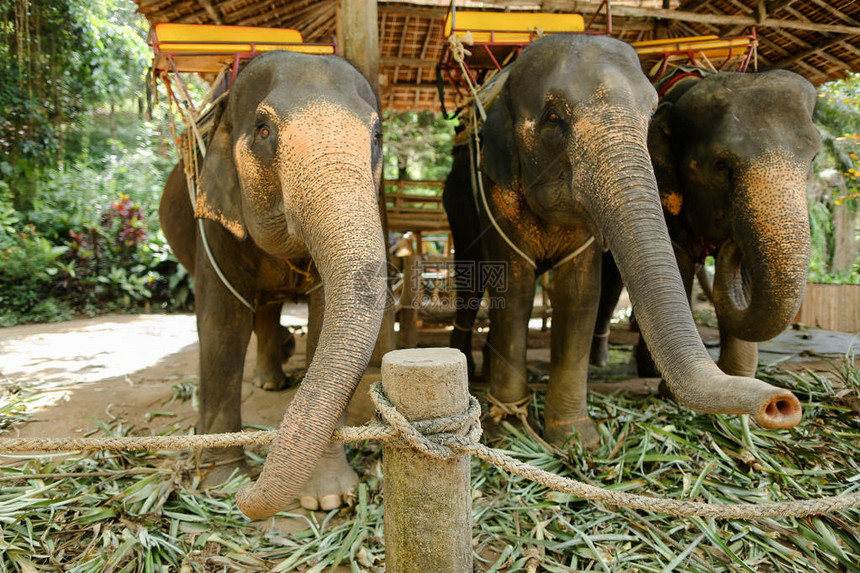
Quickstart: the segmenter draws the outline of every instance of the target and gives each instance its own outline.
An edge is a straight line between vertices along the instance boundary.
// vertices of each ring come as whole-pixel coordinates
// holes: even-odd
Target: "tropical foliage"
[[[146,69],[150,55],[145,40],[148,27],[129,0],[84,1],[0,0],[0,73],[5,80],[0,87],[0,313],[0,325],[66,319],[74,313],[92,314],[117,309],[176,308],[190,302],[187,275],[171,257],[157,223],[157,203],[164,179],[174,159],[166,140],[166,109],[157,109],[155,120],[146,115]]]
[[[810,221],[813,240],[810,273],[811,279],[820,282],[845,282],[860,283],[860,255],[858,251],[858,233],[860,225],[860,149],[860,73],[850,74],[844,79],[826,84],[819,89],[819,98],[815,115],[822,141],[822,148],[814,163],[815,176],[810,179]]]

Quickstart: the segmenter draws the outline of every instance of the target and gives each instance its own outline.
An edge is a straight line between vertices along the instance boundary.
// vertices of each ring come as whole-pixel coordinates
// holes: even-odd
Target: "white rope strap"
[[[183,157],[189,198],[191,202],[192,210],[196,209],[197,199],[197,187],[196,182],[199,178],[199,165],[197,159],[197,150],[205,160],[206,155],[206,147],[195,119],[181,105],[177,105],[186,126],[186,133],[191,132],[185,138],[188,142],[185,147],[180,148],[180,153]],[[218,264],[210,247],[203,219],[198,218],[197,223],[206,256],[218,277],[231,294],[253,313],[257,308],[243,297],[227,278]],[[172,107],[172,100],[168,100],[171,102],[170,109],[171,127],[176,141],[176,130],[173,118]],[[191,143],[193,137],[197,148]]]
[[[473,124],[473,129],[471,138],[474,143],[474,149],[470,144],[470,164],[471,176],[473,187],[473,193],[479,195],[485,211],[491,223],[503,240],[533,269],[537,268],[536,262],[518,247],[501,228],[495,218],[487,202],[479,161],[481,156],[480,143],[477,131],[477,119],[473,114],[472,118]]]
[[[464,79],[473,97],[478,110],[481,116],[482,120],[486,120],[486,112],[478,96],[478,91],[472,82],[465,65],[465,56],[472,55],[470,51],[466,49],[464,45],[453,32],[448,38],[448,42],[452,52],[452,56],[459,66]],[[471,38],[470,33],[466,38]]]
[[[589,247],[594,243],[595,239],[592,234],[582,245],[556,263],[551,269],[555,270],[569,262],[574,259],[585,251]]]

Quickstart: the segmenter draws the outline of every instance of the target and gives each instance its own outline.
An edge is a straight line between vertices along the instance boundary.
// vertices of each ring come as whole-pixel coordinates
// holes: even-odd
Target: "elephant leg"
[[[281,302],[264,305],[257,309],[254,318],[254,330],[257,340],[257,358],[252,383],[265,390],[276,391],[284,388],[288,385],[288,380],[282,369],[282,365],[290,356],[290,341],[294,350],[294,343],[291,333],[280,325]]]
[[[325,304],[325,300],[324,287],[321,286],[308,294],[308,327],[306,341],[306,366],[310,365],[313,359],[321,333]]]
[[[472,350],[473,327],[480,307],[480,303],[485,289],[480,270],[482,255],[480,240],[470,234],[464,238],[462,231],[454,234],[455,242],[455,314],[453,322],[453,329],[450,340],[450,345],[464,353],[467,359],[467,370],[471,379],[475,374],[475,366]]]
[[[714,299],[713,292],[713,278],[714,278],[703,264],[696,264],[695,273],[696,277],[704,295],[707,300],[713,303]]]
[[[726,331],[724,325],[720,323],[719,333],[720,337],[720,354],[717,365],[723,372],[730,375],[754,377],[758,364],[758,343],[745,341],[735,337]]]
[[[535,289],[535,278],[533,269],[520,260],[513,260],[508,263],[506,277],[491,273],[500,280],[493,279],[488,286],[490,313],[490,332],[487,344],[490,368],[490,391],[494,398],[504,403],[515,403],[521,401],[529,395],[527,383],[526,355],[528,331],[528,323],[532,311]]]
[[[602,256],[601,270],[600,297],[595,324],[589,359],[591,364],[602,367],[607,365],[609,358],[609,339],[611,318],[623,288],[623,283],[617,266],[611,253],[607,251]]]
[[[341,506],[354,491],[358,483],[358,475],[348,464],[343,443],[337,442],[330,442],[305,485],[297,496],[302,507],[309,510],[319,510],[328,511]]]
[[[237,432],[241,430],[241,388],[245,356],[253,326],[253,314],[226,289],[203,256],[197,262],[196,283],[196,309],[198,333],[200,344],[199,413],[196,432],[202,434]],[[213,448],[204,450],[201,456],[202,465],[216,464],[207,474],[206,483],[222,483],[236,467],[244,467],[244,451],[242,447],[236,446],[227,448]]]
[[[587,382],[589,353],[601,290],[601,271],[602,253],[593,247],[577,258],[556,270],[554,275],[555,291],[551,340],[551,369],[544,414],[544,438],[552,444],[562,446],[576,433],[584,448],[593,449],[599,445],[599,436],[596,425],[587,413]]]

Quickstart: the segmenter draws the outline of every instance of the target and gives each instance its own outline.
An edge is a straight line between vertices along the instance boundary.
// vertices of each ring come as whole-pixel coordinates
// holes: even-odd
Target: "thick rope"
[[[585,500],[680,516],[694,516],[717,519],[752,519],[800,517],[860,508],[860,492],[807,500],[767,503],[715,504],[653,497],[609,490],[553,474],[520,461],[479,443],[480,427],[478,420],[480,408],[474,397],[470,397],[469,411],[463,415],[413,422],[407,421],[385,397],[380,383],[376,382],[371,388],[371,396],[384,423],[337,429],[331,438],[335,441],[354,442],[372,439],[404,447],[408,446],[437,459],[446,459],[459,454],[473,455],[507,472],[535,482],[553,490],[571,494]],[[276,431],[189,436],[126,437],[69,439],[0,439],[0,451],[13,452],[96,450],[158,450],[269,444],[274,439]]]

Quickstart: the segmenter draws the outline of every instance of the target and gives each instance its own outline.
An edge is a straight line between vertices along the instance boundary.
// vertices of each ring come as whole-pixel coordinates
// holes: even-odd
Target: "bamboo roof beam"
[[[659,18],[705,24],[710,24],[730,26],[757,26],[783,30],[792,29],[851,35],[860,35],[860,26],[854,26],[839,24],[821,24],[807,21],[766,18],[760,23],[755,16],[702,13],[678,10],[621,5],[612,5],[612,11],[613,17],[647,18]],[[573,1],[567,2],[572,10],[578,10],[581,14],[598,12],[599,4]]]
[[[218,10],[212,3],[210,0],[197,0],[198,4],[199,4],[204,8],[206,12],[215,24],[219,25],[223,25],[224,23]]]

